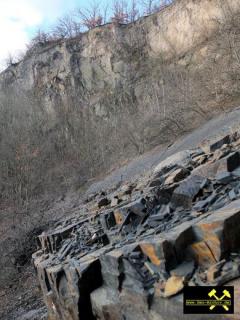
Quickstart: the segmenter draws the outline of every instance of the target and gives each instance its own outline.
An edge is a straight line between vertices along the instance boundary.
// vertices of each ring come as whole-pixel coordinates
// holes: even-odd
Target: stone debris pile
[[[49,314],[49,320],[129,319],[148,320],[159,319],[162,314],[162,307],[165,301],[176,295],[180,296],[184,286],[207,285],[220,285],[240,276],[240,134],[236,132],[202,144],[194,150],[181,151],[160,163],[151,174],[146,175],[133,182],[87,197],[79,215],[67,220],[39,236],[40,250],[33,255],[34,261]]]

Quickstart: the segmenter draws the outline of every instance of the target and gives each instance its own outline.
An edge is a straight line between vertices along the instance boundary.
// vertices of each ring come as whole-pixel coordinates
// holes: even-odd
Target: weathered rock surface
[[[61,139],[62,135],[66,141],[66,145],[76,144],[73,154],[75,160],[75,152],[83,181],[102,173],[130,158],[134,157],[159,145],[172,143],[181,135],[199,126],[215,114],[223,111],[221,106],[234,107],[240,103],[239,93],[239,22],[240,0],[204,0],[200,1],[190,0],[177,0],[174,4],[155,14],[140,19],[136,22],[128,25],[110,23],[93,29],[74,39],[47,42],[30,51],[20,63],[12,65],[0,75],[0,91],[9,98],[14,97],[19,101],[36,95],[39,112],[44,110],[44,131]],[[209,150],[213,151],[218,145],[214,142]],[[182,158],[184,164],[184,153],[177,155]],[[220,144],[228,142],[226,137]]]
[[[61,223],[55,228],[39,236],[40,248],[33,257],[46,304],[49,312],[49,320],[103,319],[132,319],[164,319],[172,313],[173,320],[175,309],[170,306],[181,300],[181,292],[186,285],[220,285],[240,276],[240,178],[238,171],[240,166],[239,155],[239,136],[234,133],[226,139],[221,137],[215,142],[213,147],[203,146],[208,152],[198,149],[185,152],[189,156],[179,163],[171,160],[175,157],[158,165],[158,169],[151,174],[147,174],[138,181],[129,182],[118,189],[105,191],[91,196],[82,207],[81,214]],[[159,178],[158,184],[151,183]],[[110,199],[119,199],[114,203]],[[166,305],[170,312],[166,314]],[[218,174],[222,174],[221,180]],[[205,319],[200,317],[195,319]]]

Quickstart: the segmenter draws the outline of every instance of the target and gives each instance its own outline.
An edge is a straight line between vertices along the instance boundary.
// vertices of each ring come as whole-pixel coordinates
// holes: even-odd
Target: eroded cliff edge
[[[76,145],[76,157],[87,175],[93,175],[108,168],[126,158],[143,152],[159,144],[169,143],[178,135],[198,126],[214,114],[235,105],[239,102],[239,71],[240,67],[239,36],[239,0],[220,1],[222,0],[204,1],[183,0],[177,2],[159,13],[141,19],[135,23],[127,25],[108,24],[90,31],[78,38],[45,44],[28,53],[24,60],[16,66],[8,68],[1,76],[1,88],[9,88],[34,94],[45,111],[49,130],[54,129],[64,142],[69,145]]]

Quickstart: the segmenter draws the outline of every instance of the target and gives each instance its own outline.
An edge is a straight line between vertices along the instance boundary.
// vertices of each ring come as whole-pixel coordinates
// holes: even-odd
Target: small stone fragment
[[[152,180],[149,184],[150,189],[151,188],[153,187],[157,187],[161,186],[164,180],[161,176],[160,178],[156,178]]]
[[[164,239],[157,239],[157,238],[150,241],[148,241],[140,242],[139,245],[142,251],[150,260],[154,265],[159,266],[162,264],[160,263],[165,263],[167,267],[171,266],[176,264],[176,259],[174,251],[172,246],[169,242]]]
[[[190,171],[184,168],[180,168],[176,170],[167,177],[164,183],[167,184],[172,184],[180,181],[184,179],[188,176],[189,172]]]
[[[235,200],[237,196],[237,195],[234,190],[233,188],[229,193],[230,194],[228,194],[231,201]]]
[[[225,184],[227,184],[232,181],[232,174],[228,172],[221,172],[216,176],[216,180],[220,183]]]
[[[203,143],[200,145],[203,150],[207,153],[211,152],[215,152],[216,150],[221,148],[224,144],[229,144],[231,141],[231,137],[228,135],[225,136],[221,138],[217,138],[209,142],[208,142]]]
[[[169,157],[163,161],[161,162],[155,167],[154,172],[155,173],[163,172],[164,173],[168,172],[170,169],[177,165],[179,166],[186,167],[189,163],[191,161],[191,157],[192,153],[190,150],[184,150],[186,151],[181,151]]]
[[[190,177],[184,180],[174,192],[172,198],[171,203],[174,207],[178,207],[191,208],[192,204],[192,200],[205,185],[207,183],[207,179],[200,176],[192,175]]]
[[[167,298],[177,294],[178,293],[183,290],[184,286],[184,277],[173,275],[175,276],[171,276],[167,281],[164,290],[164,297],[166,297]]]
[[[174,269],[173,268],[170,272],[171,276],[185,277],[183,278],[187,279],[191,278],[191,277],[194,271],[195,267],[195,263],[192,259],[192,261],[186,261],[179,265]]]
[[[207,279],[208,283],[213,283],[216,279],[216,278],[220,276],[221,272],[220,267],[219,269],[218,265],[212,265],[207,271]]]
[[[111,202],[108,198],[104,198],[99,201],[98,202],[98,206],[99,208],[104,207],[110,204]]]
[[[111,203],[111,207],[114,207],[118,205],[119,204],[119,200],[118,197],[114,197],[113,199],[112,197]]]

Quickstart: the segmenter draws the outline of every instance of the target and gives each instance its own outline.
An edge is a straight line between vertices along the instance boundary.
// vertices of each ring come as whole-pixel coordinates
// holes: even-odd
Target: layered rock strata
[[[88,196],[78,215],[60,223],[53,229],[46,232],[39,236],[40,250],[33,255],[34,262],[51,320],[128,319],[166,319],[167,311],[174,312],[177,302],[181,305],[183,286],[208,285],[221,285],[240,276],[240,136],[238,132],[200,145],[197,149],[177,153],[158,165],[152,173],[118,187]],[[175,318],[182,319],[180,314]]]

